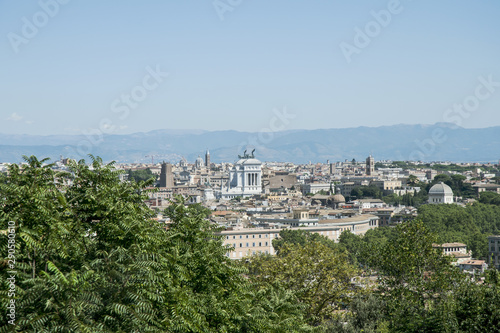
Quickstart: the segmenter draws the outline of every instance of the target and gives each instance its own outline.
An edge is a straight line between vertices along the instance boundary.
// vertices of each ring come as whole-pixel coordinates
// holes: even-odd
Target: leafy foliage
[[[477,258],[486,258],[487,254],[487,236],[493,234],[500,234],[500,208],[499,206],[477,203],[464,207],[456,205],[424,205],[419,208],[419,217],[430,230],[438,236],[438,243],[451,242],[464,242],[472,252],[473,256]]]
[[[251,280],[263,289],[271,286],[275,289],[291,290],[298,300],[305,305],[305,316],[309,323],[316,325],[333,316],[337,310],[344,308],[358,292],[350,280],[356,275],[357,271],[349,262],[347,252],[327,246],[324,242],[314,240],[303,245],[291,243],[286,243],[281,246],[280,252],[274,257],[264,255],[248,257],[250,276]]]
[[[128,173],[128,180],[137,182],[146,181],[147,181],[152,178],[156,181],[157,177],[154,173],[153,175],[152,171],[148,168],[147,169],[137,170],[128,170],[127,175]]]
[[[153,219],[152,213],[143,202],[146,197],[144,190],[153,180],[142,182],[119,182],[119,172],[110,164],[104,165],[100,159],[91,156],[92,162],[89,167],[82,161],[70,163],[68,173],[55,173],[48,164],[33,157],[26,158],[27,164],[21,167],[14,165],[10,166],[8,175],[0,179],[0,226],[6,230],[8,221],[16,221],[16,327],[17,331],[59,332],[283,332],[278,323],[292,331],[310,327],[300,320],[302,311],[288,290],[280,289],[255,291],[244,276],[245,268],[226,258],[227,249],[217,234],[217,229],[206,220],[207,210],[197,205],[186,206],[182,198],[177,198],[169,212],[172,222],[168,230]],[[8,274],[5,264],[0,267],[0,316],[2,320],[0,331],[9,331],[6,314]],[[0,251],[7,254],[7,235],[0,233]]]
[[[376,198],[381,199],[383,193],[378,187],[374,186],[356,186],[351,190],[350,197],[351,199],[355,198],[359,199],[364,198]]]
[[[280,231],[279,236],[281,237],[273,239],[272,244],[275,251],[279,253],[285,244],[294,244],[304,246],[309,243],[314,242],[319,242],[330,248],[335,249],[340,246],[325,236],[317,233],[313,233],[302,230],[293,230],[285,229]]]
[[[498,206],[500,206],[500,194],[492,192],[483,192],[480,194],[479,201],[480,202],[486,204],[490,204]]]

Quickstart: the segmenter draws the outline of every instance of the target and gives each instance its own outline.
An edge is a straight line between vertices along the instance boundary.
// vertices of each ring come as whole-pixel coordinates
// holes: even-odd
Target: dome
[[[442,182],[439,183],[434,185],[433,185],[429,191],[429,194],[440,195],[449,195],[453,196],[453,192],[451,188],[446,184]]]
[[[199,156],[198,157],[196,160],[196,163],[200,163],[203,164],[204,163],[202,158]]]
[[[345,202],[345,197],[341,194],[337,194],[333,195],[332,199],[334,203],[338,203]]]

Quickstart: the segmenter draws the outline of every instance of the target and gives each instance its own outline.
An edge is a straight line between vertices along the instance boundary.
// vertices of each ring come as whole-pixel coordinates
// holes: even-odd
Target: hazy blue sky
[[[258,131],[264,128],[289,129],[307,129],[425,123],[451,121],[468,128],[500,126],[500,1],[483,1],[363,1],[224,0],[216,1],[128,1],[68,0],[62,1],[0,0],[0,133],[69,134],[98,129],[126,133],[166,128],[183,129]],[[291,116],[284,121],[276,118],[276,109],[283,113],[284,107]],[[469,111],[449,108],[467,102]]]

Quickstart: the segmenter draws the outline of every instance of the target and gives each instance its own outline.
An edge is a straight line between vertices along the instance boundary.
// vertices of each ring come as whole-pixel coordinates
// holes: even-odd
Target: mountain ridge
[[[430,125],[417,124],[413,125],[404,124],[372,127],[335,128],[308,130],[288,130],[277,132],[243,132],[232,130],[211,131],[199,130],[157,130],[127,134],[96,135],[88,137],[81,135],[16,135],[0,134],[0,162],[22,162],[22,155],[35,155],[56,160],[61,156],[73,158],[87,158],[88,153],[101,157],[106,161],[115,160],[119,162],[150,162],[150,155],[160,155],[159,159],[163,159],[176,163],[183,156],[192,162],[198,155],[202,156],[206,149],[210,150],[212,162],[232,162],[246,149],[256,149],[256,157],[263,161],[272,161],[301,163],[351,160],[353,158],[360,160],[371,154],[378,160],[399,160],[492,162],[500,160],[500,126],[474,129],[463,128],[447,123],[437,123]]]

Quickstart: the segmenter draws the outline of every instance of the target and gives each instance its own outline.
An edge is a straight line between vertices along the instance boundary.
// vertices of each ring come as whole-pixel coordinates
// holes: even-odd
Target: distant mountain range
[[[255,157],[263,161],[274,161],[299,163],[353,160],[363,160],[370,154],[377,160],[399,160],[497,162],[500,158],[500,126],[478,129],[467,129],[444,123],[438,123],[433,125],[397,125],[377,127],[363,127],[340,129],[294,130],[278,132],[256,132],[185,130],[157,130],[149,132],[124,135],[108,135],[87,137],[80,135],[12,135],[0,134],[0,162],[22,162],[22,155],[35,155],[40,158],[49,156],[53,162],[61,157],[86,158],[87,153],[102,157],[104,161],[131,162],[150,162],[153,154],[155,161],[163,160],[177,163],[183,157],[192,163],[199,155],[203,157],[207,148],[210,152],[212,162],[234,162],[247,148],[249,153],[255,148]]]

